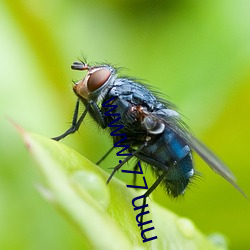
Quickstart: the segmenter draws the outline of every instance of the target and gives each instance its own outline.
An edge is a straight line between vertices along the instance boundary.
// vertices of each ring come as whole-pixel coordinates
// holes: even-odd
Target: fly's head
[[[72,69],[77,70],[86,70],[87,72],[86,76],[81,80],[74,85],[73,89],[76,95],[82,99],[82,98],[86,100],[93,99],[97,99],[102,91],[111,83],[116,75],[115,73],[115,69],[112,67],[108,65],[93,66],[89,66],[88,64],[81,62],[74,62],[71,67]]]

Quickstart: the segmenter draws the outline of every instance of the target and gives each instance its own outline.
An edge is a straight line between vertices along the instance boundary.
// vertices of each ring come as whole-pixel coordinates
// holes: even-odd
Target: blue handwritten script
[[[105,116],[109,116],[113,118],[111,122],[108,125],[111,129],[112,130],[110,134],[112,136],[118,136],[120,140],[114,143],[114,147],[118,147],[123,149],[116,153],[117,156],[127,156],[128,158],[129,159],[133,157],[133,154],[128,152],[129,153],[124,153],[124,151],[128,150],[130,146],[123,143],[127,140],[127,136],[125,133],[121,133],[120,129],[121,130],[125,127],[121,124],[116,123],[120,121],[121,117],[119,113],[115,113],[115,111],[117,107],[117,105],[112,104],[112,101],[114,101],[115,97],[112,97],[112,98],[108,100],[102,104],[102,107],[106,108],[110,108],[109,110],[105,112]],[[140,213],[136,215],[136,221],[141,229],[141,236],[143,240],[143,244],[144,243],[158,238],[156,236],[151,237],[146,239],[145,232],[152,230],[154,230],[154,226],[144,229],[143,230],[143,226],[149,224],[153,222],[152,220],[142,222],[142,217],[140,221],[139,218],[145,215],[150,213],[149,211],[145,211],[145,208],[149,206],[146,203],[145,194],[140,196],[136,197],[132,200],[132,203],[134,211],[139,210],[140,208],[141,212]],[[141,175],[143,175],[143,171],[141,165],[139,160],[137,163],[139,167],[135,168],[140,170],[139,171],[133,170],[122,170],[123,173],[128,173],[136,175],[140,175],[142,177],[144,184],[143,186],[131,185],[125,185],[128,187],[126,188],[144,189],[148,190],[148,186],[145,177]],[[140,206],[136,206],[135,203],[138,199],[143,199],[143,204]],[[121,164],[123,163],[120,159],[119,163]]]

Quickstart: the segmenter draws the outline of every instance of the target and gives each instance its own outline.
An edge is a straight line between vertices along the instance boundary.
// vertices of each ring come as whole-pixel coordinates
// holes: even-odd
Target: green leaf
[[[152,223],[145,225],[145,228],[153,227],[156,229],[146,232],[147,238],[157,236],[157,239],[143,243],[140,231],[137,225],[136,216],[139,210],[133,211],[132,199],[139,196],[144,192],[138,192],[133,189],[126,187],[126,184],[114,178],[108,186],[106,184],[108,174],[85,158],[74,150],[58,142],[33,134],[24,131],[19,128],[25,143],[30,153],[38,164],[39,169],[43,175],[46,187],[39,185],[39,190],[47,200],[53,204],[81,233],[84,239],[84,244],[83,249],[117,250],[143,249],[226,249],[225,244],[220,245],[216,245],[209,241],[206,236],[201,233],[189,219],[179,217],[173,213],[160,206],[151,200],[147,199],[149,214],[144,217],[144,220],[152,220]],[[139,207],[141,199],[134,203]]]

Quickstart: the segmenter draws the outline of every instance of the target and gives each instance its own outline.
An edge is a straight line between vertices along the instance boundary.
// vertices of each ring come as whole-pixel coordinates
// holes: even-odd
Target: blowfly
[[[119,77],[117,70],[112,66],[108,64],[96,65],[91,66],[84,62],[74,62],[71,68],[74,70],[79,70],[86,71],[86,76],[72,87],[77,99],[71,127],[63,134],[52,139],[58,141],[78,130],[88,112],[98,125],[103,129],[109,128],[111,133],[116,129],[107,125],[114,122],[116,118],[115,113],[119,113],[121,118],[118,123],[122,125],[119,134],[126,134],[126,142],[130,147],[125,149],[131,153],[133,157],[129,156],[122,161],[122,163],[115,167],[108,181],[109,182],[117,170],[126,162],[134,157],[150,166],[157,178],[156,182],[151,186],[146,193],[146,198],[161,183],[165,188],[168,194],[174,198],[184,193],[195,173],[192,152],[196,152],[211,168],[234,186],[239,191],[244,195],[244,193],[236,183],[234,176],[224,163],[202,143],[191,134],[182,120],[174,105],[169,102],[158,97],[153,91],[149,90],[148,86],[128,77]],[[111,99],[109,104],[116,105],[118,109],[112,110],[102,103],[106,103]],[[79,117],[79,106],[81,102],[85,107],[84,111]],[[118,136],[113,136],[114,144],[122,139]],[[102,159],[106,157],[111,151],[109,151]],[[108,111],[111,115],[105,116]]]

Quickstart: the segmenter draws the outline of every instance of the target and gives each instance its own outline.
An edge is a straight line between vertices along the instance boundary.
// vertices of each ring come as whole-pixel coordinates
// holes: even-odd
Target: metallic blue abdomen
[[[152,140],[154,144],[150,144],[142,150],[138,156],[142,160],[153,166],[153,171],[158,177],[167,170],[167,173],[163,181],[163,184],[166,188],[167,192],[171,195],[175,197],[183,193],[190,181],[190,179],[194,174],[192,157],[190,147],[180,138],[172,131],[166,128],[162,134],[157,135],[158,139]]]

